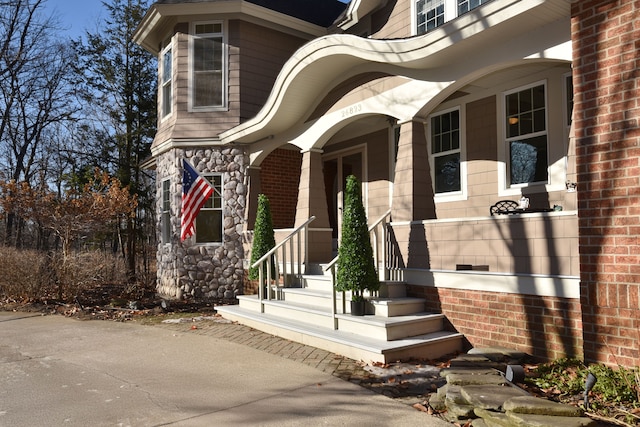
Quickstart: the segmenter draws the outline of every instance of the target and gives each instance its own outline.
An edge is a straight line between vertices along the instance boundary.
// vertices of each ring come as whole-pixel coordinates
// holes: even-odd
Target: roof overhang
[[[148,51],[156,55],[158,54],[162,41],[170,35],[174,25],[179,22],[187,22],[195,18],[199,20],[206,19],[241,19],[307,39],[315,38],[327,34],[327,29],[291,16],[274,11],[270,9],[241,0],[231,0],[229,1],[215,1],[188,3],[160,4],[156,3],[151,6],[136,29],[133,35],[133,41],[140,45]]]
[[[511,63],[528,58],[549,58],[558,51],[557,46],[564,46],[562,59],[567,60],[566,46],[570,41],[570,5],[568,0],[511,0],[491,2],[425,35],[396,40],[376,40],[347,35],[330,35],[313,40],[297,51],[283,67],[264,107],[255,117],[221,134],[222,143],[250,143],[266,139],[283,132],[304,120],[327,91],[346,78],[365,72],[378,71],[434,82],[455,80],[476,70],[489,69],[496,64]]]
[[[381,8],[386,4],[388,0],[351,0],[348,7],[340,20],[335,25],[345,31],[358,23],[360,19],[370,14],[374,11]]]

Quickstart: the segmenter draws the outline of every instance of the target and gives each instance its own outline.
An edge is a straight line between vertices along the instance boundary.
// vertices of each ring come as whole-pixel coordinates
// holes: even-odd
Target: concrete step
[[[369,304],[373,306],[375,315],[386,317],[392,317],[408,315],[423,312],[425,308],[425,300],[422,298],[400,297],[402,298],[374,298],[369,300]]]
[[[342,330],[335,330],[301,322],[296,319],[287,319],[267,313],[256,312],[240,305],[216,307],[217,311],[225,318],[274,335],[319,348],[357,360],[368,362],[388,363],[393,361],[415,359],[433,359],[462,350],[463,342],[463,335],[455,332],[439,331],[412,337],[390,341],[371,337]]]
[[[443,315],[422,312],[399,316],[389,317],[370,314],[363,316],[352,316],[348,311],[350,305],[346,304],[347,312],[343,313],[341,304],[338,305],[335,323],[331,313],[331,306],[325,307],[286,300],[265,300],[262,307],[256,295],[249,296],[239,296],[240,307],[258,313],[263,312],[283,319],[294,320],[301,323],[334,329],[334,322],[339,330],[382,340],[395,340],[438,331],[443,328]]]

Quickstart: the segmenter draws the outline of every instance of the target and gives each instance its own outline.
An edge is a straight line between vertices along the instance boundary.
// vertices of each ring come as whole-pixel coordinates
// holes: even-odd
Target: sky
[[[47,0],[45,4],[48,13],[55,13],[68,36],[74,39],[84,35],[87,30],[93,33],[96,32],[96,23],[100,20],[106,18],[107,12],[102,4],[103,0]],[[344,3],[348,3],[350,0],[339,0]]]
[[[106,18],[107,13],[102,4],[102,0],[47,0],[45,4],[47,13],[54,14],[58,18],[60,25],[66,32],[69,37],[73,38],[77,38],[84,35],[86,31],[95,32],[97,22],[101,19]]]

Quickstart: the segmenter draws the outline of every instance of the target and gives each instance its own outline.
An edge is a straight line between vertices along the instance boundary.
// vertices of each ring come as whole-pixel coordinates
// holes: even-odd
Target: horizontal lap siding
[[[239,81],[231,82],[231,85],[241,82],[242,86],[238,88],[242,121],[255,116],[263,106],[283,65],[299,47],[304,44],[305,40],[250,23],[242,21],[231,21],[231,44],[237,49],[233,50],[239,55],[238,70]]]
[[[405,225],[393,225],[394,236],[395,260],[394,265],[401,265],[411,268],[427,268],[441,270],[455,270],[457,264],[488,265],[491,272],[502,272],[506,273],[579,276],[579,261],[577,227],[577,219],[576,215],[548,216],[533,214],[492,219],[443,222],[428,222],[411,226]]]

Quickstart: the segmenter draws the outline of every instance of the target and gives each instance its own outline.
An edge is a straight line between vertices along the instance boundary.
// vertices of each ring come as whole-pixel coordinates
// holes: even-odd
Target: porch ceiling
[[[490,3],[425,35],[399,40],[380,40],[366,39],[350,35],[330,35],[313,40],[303,47],[285,64],[263,109],[252,119],[222,134],[222,141],[228,143],[236,142],[249,143],[270,138],[305,120],[325,94],[335,86],[349,77],[365,72],[380,71],[426,81],[440,82],[449,81],[473,74],[474,70],[483,70],[479,78],[529,57],[542,58],[551,56],[550,50],[563,43],[570,41],[570,5],[568,0],[511,0]]]

